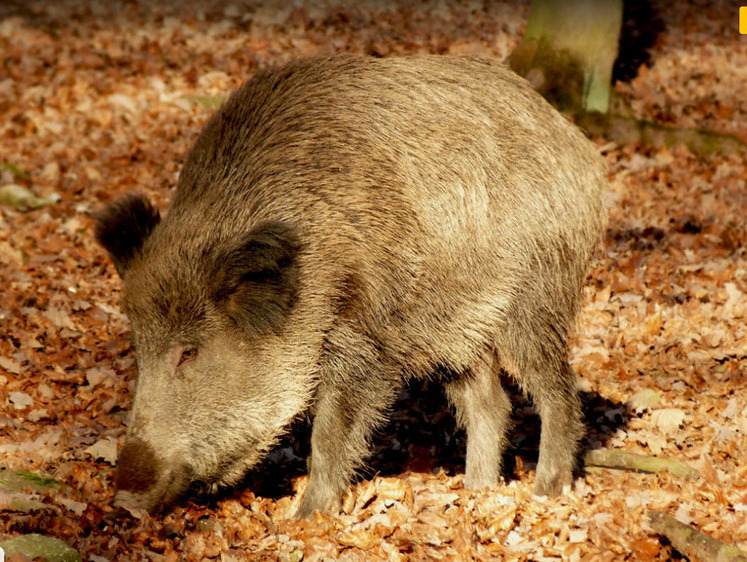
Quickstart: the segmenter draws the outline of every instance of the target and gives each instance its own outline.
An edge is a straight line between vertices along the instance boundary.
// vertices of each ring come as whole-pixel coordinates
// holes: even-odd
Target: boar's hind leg
[[[546,292],[554,291],[556,304],[553,308],[543,307],[540,303],[552,300],[541,293],[534,293],[534,298],[521,301],[507,315],[509,321],[497,338],[497,347],[502,367],[519,382],[532,399],[541,420],[541,431],[539,453],[534,490],[534,495],[554,497],[560,495],[564,487],[571,485],[579,441],[584,433],[581,406],[577,391],[576,374],[567,362],[567,318],[571,318],[575,294],[561,300],[562,292],[551,287]]]
[[[545,365],[541,371],[525,371],[523,375],[524,385],[533,399],[541,419],[541,431],[539,455],[534,491],[535,495],[552,497],[560,495],[564,487],[572,484],[572,474],[575,464],[579,441],[584,433],[581,407],[576,388],[576,375],[566,361],[562,360],[559,364]]]
[[[465,487],[475,489],[497,485],[501,473],[503,452],[507,443],[506,435],[510,426],[511,402],[501,384],[497,365],[491,361],[471,370],[458,379],[446,385],[446,394],[455,409],[458,423],[467,432],[467,443]]]
[[[323,376],[316,398],[312,431],[309,481],[300,506],[295,515],[296,519],[308,519],[317,511],[332,513],[339,512],[342,496],[349,485],[354,473],[361,465],[369,450],[369,440],[373,431],[385,417],[385,412],[395,400],[400,386],[400,376],[385,377],[382,371],[377,371],[375,361],[364,365],[359,362],[361,358],[353,359],[337,355],[336,367],[343,369],[329,376]]]

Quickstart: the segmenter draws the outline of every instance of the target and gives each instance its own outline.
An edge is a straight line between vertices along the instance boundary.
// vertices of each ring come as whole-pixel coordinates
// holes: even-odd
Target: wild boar
[[[313,415],[309,482],[296,516],[304,519],[318,510],[334,513],[353,475],[365,459],[371,434],[382,423],[405,380],[427,377],[440,380],[467,436],[465,485],[471,489],[498,485],[511,407],[498,375],[508,372],[533,399],[543,423],[534,493],[555,496],[571,482],[578,442],[584,431],[574,372],[568,364],[568,335],[579,307],[580,291],[605,220],[602,201],[606,172],[595,147],[521,79],[497,61],[469,57],[421,56],[382,58],[338,55],[302,60],[256,74],[227,99],[208,122],[187,157],[165,218],[145,197],[129,195],[98,214],[94,230],[123,280],[122,306],[131,322],[139,368],[128,436],[118,458],[116,503],[155,511],[169,505],[193,484],[210,490],[233,485],[262,458],[298,415]]]

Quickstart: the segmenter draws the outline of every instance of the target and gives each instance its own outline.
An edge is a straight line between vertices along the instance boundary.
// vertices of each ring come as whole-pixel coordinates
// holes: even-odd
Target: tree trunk
[[[541,94],[558,108],[575,114],[584,111],[597,111],[605,114],[608,110],[613,65],[618,53],[618,45],[622,21],[622,0],[533,0],[526,31],[522,40],[509,59],[510,66],[519,74],[526,77]]]

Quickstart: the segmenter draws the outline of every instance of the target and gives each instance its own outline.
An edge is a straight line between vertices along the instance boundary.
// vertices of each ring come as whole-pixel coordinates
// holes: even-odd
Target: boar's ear
[[[141,196],[129,195],[111,204],[95,216],[95,235],[97,240],[107,251],[119,274],[123,276],[132,261],[153,229],[160,221],[160,213],[148,200]]]
[[[242,329],[250,332],[265,333],[269,331],[279,332],[286,313],[294,303],[297,286],[297,269],[296,258],[299,246],[295,233],[285,224],[274,222],[266,222],[258,225],[238,242],[235,247],[222,255],[217,265],[218,271],[214,278],[213,297]]]

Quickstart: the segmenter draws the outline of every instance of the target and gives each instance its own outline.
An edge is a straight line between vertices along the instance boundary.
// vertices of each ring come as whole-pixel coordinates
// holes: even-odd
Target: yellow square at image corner
[[[739,30],[740,34],[747,34],[747,6],[741,6],[739,9]]]

